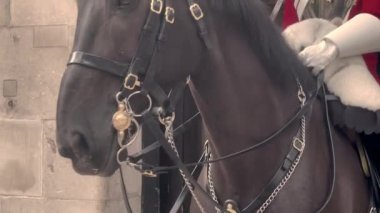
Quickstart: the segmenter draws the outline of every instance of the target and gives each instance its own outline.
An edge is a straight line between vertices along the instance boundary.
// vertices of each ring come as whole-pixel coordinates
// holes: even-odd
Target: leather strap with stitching
[[[120,77],[124,77],[129,67],[129,64],[125,64],[115,61],[104,58],[91,54],[79,51],[76,51],[71,54],[68,64],[69,65],[73,65],[75,64],[80,65],[94,69],[105,71],[113,75]]]

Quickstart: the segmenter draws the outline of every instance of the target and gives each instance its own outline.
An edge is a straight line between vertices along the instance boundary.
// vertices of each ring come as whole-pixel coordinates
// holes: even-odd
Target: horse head
[[[112,117],[117,108],[115,95],[123,84],[126,72],[130,69],[140,70],[145,69],[156,69],[154,78],[166,90],[174,85],[179,81],[186,81],[186,77],[196,69],[202,58],[201,49],[205,47],[197,37],[197,30],[185,1],[167,1],[157,0],[147,1],[125,0],[103,0],[93,1],[77,0],[78,17],[73,50],[73,57],[63,76],[59,95],[57,117],[57,133],[60,154],[65,157],[71,158],[76,171],[85,174],[109,175],[115,171],[117,165],[115,155],[117,147],[116,138],[116,132],[112,126]],[[82,65],[75,62],[80,56],[83,61]],[[97,56],[93,61],[86,57]],[[156,56],[151,58],[154,50]]]

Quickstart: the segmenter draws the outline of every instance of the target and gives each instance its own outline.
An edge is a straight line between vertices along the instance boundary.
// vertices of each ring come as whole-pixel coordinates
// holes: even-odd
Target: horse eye
[[[118,0],[118,6],[121,7],[126,7],[132,4],[133,0]]]

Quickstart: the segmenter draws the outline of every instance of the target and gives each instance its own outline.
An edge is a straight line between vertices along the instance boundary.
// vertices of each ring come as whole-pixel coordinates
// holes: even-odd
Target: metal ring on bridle
[[[127,147],[123,147],[121,148],[117,151],[117,155],[116,159],[119,165],[121,165],[127,161],[128,160],[121,160],[120,157],[123,151],[126,151],[127,153]]]
[[[120,90],[115,96],[115,98],[118,104],[122,103],[125,98],[120,98],[122,94],[122,93]]]
[[[153,104],[152,99],[149,94],[146,94],[145,97],[147,98],[148,102],[148,107],[140,113],[135,113],[130,104],[130,101],[132,97],[140,94],[144,94],[140,91],[136,91],[134,92],[128,96],[128,98],[124,101],[126,101],[127,107],[128,112],[134,117],[141,117],[143,116],[151,110]]]
[[[117,158],[116,159],[119,165],[121,165],[125,164],[132,167],[137,167],[138,165],[134,163],[130,162],[129,157],[125,157],[127,158],[125,160],[121,160],[120,157],[123,151],[126,151],[127,153],[127,149],[126,147],[122,147],[122,148],[118,150],[117,154]]]
[[[169,116],[164,117],[158,116],[158,118],[161,124],[165,125],[165,126],[169,124],[172,124],[174,122],[175,118],[175,112],[171,112],[173,113]]]

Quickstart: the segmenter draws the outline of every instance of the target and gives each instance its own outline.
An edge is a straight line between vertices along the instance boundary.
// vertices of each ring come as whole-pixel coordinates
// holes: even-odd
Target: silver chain
[[[372,207],[369,212],[370,213],[376,213],[376,210],[378,210],[374,207]]]
[[[217,203],[219,203],[218,200],[215,190],[214,183],[212,177],[212,164],[210,163],[208,163],[207,172],[207,176],[209,188],[210,193],[213,200]],[[209,155],[209,161],[213,160],[212,159],[212,156],[211,151],[210,153],[208,149],[206,146],[207,152],[206,154]],[[221,210],[219,208],[215,207],[215,209],[217,213],[221,213]]]
[[[172,149],[176,154],[179,158],[179,153],[176,147],[174,138],[173,129],[173,125],[172,121],[170,122],[166,122],[165,125],[166,129],[165,133],[165,137],[166,137]],[[186,186],[187,186],[193,197],[193,198],[198,206],[202,213],[206,213],[206,212],[199,199],[196,195],[193,187],[189,180],[181,169],[179,169],[179,171],[184,181]]]
[[[273,201],[291,177],[299,163],[301,158],[303,154],[304,147],[306,143],[306,120],[305,116],[302,116],[300,129],[294,139],[299,139],[299,140],[303,145],[303,147],[296,159],[285,176],[281,181],[280,183],[268,198],[261,206],[256,212],[257,213],[263,213],[267,208]],[[212,199],[218,203],[218,200],[215,191],[214,182],[213,184],[211,169],[211,165],[209,162],[208,167],[208,172],[207,176],[210,192]],[[298,94],[298,98],[301,104],[301,108],[305,105],[306,99],[306,98],[305,94],[301,85],[297,78],[297,84],[299,88]],[[210,152],[210,159],[212,159],[212,156]],[[216,209],[218,213],[220,212],[219,209]]]
[[[273,201],[286,184],[291,177],[299,163],[301,158],[303,154],[303,149],[299,154],[287,173],[280,183],[275,189],[272,193],[268,198],[261,206],[256,212],[257,213],[263,213],[267,208]],[[301,140],[305,145],[305,116],[302,117],[301,126]]]
[[[257,213],[263,213],[267,208],[273,201],[277,196],[291,177],[299,163],[301,158],[303,154],[304,147],[306,144],[306,120],[305,116],[302,116],[301,123],[301,127],[297,134],[296,138],[293,140],[295,140],[300,137],[299,142],[303,143],[303,147],[296,159],[285,176],[281,181],[279,185],[276,187],[272,193],[256,212]],[[297,80],[297,84],[299,88],[298,94],[298,98],[301,104],[301,109],[305,104],[306,100],[306,96],[300,83],[298,79]]]
[[[288,172],[279,184],[268,198],[257,211],[257,213],[263,213],[267,208],[273,201],[278,194],[280,192],[291,177],[299,163],[301,158],[303,154],[303,149],[299,154]],[[215,190],[214,184],[212,178],[212,167],[210,163],[208,165],[208,172],[207,176],[209,187],[210,192],[212,199],[218,203],[218,201]],[[297,134],[297,137],[301,137],[300,141],[305,145],[306,120],[305,116],[302,116],[301,123],[301,127]],[[220,213],[220,210],[216,208],[217,213]],[[212,155],[210,152],[210,160],[212,159]]]

